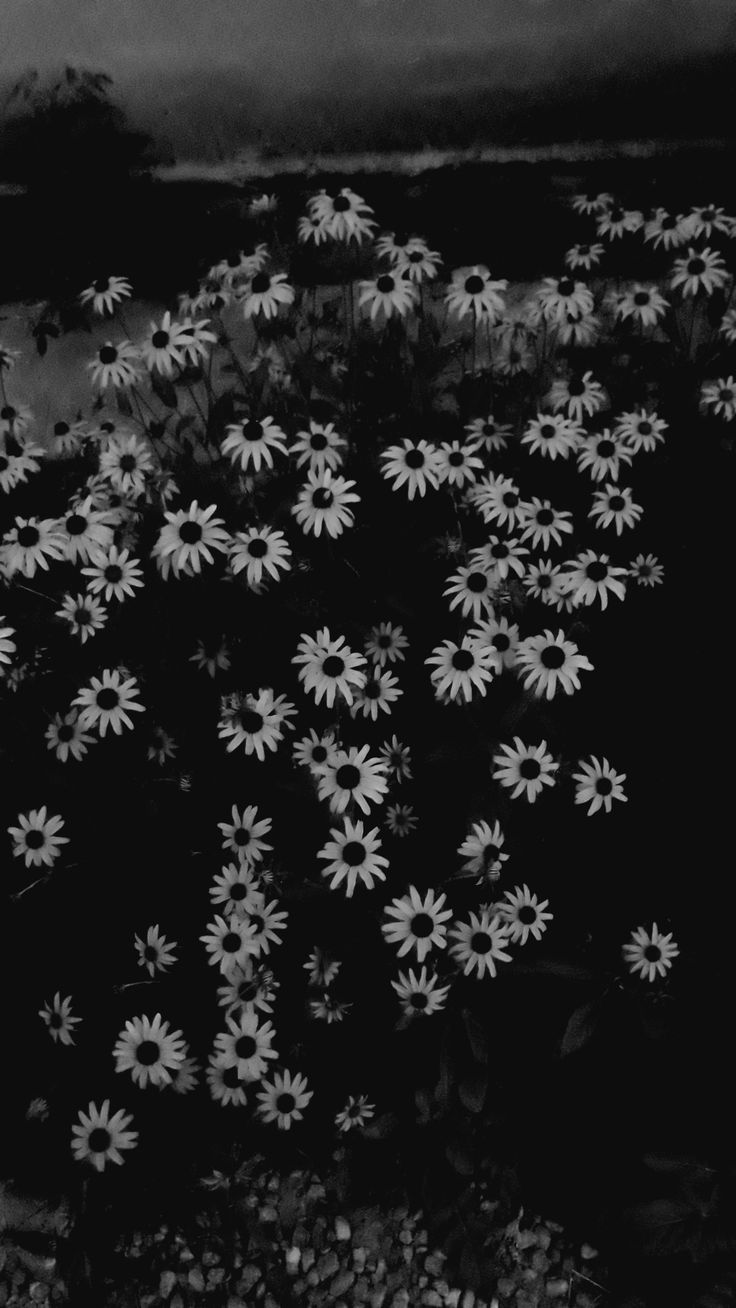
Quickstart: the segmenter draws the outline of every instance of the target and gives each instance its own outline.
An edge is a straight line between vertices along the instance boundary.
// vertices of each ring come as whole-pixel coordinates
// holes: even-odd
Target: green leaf
[[[457,1139],[448,1143],[445,1148],[445,1156],[455,1171],[462,1176],[472,1176],[475,1171],[475,1161],[468,1147],[462,1142]]]
[[[480,1064],[487,1065],[489,1056],[488,1045],[486,1033],[479,1021],[475,1018],[469,1009],[465,1008],[462,1012],[463,1022],[473,1056]]]
[[[481,1112],[485,1101],[488,1085],[487,1072],[479,1070],[471,1073],[457,1084],[459,1097],[464,1107],[473,1113]]]
[[[152,389],[157,396],[166,407],[173,409],[177,408],[178,400],[176,390],[171,382],[154,371],[150,377]]]
[[[582,1049],[590,1040],[596,1028],[600,1012],[600,1000],[596,998],[580,1006],[574,1010],[569,1019],[560,1044],[560,1056],[565,1057]]]

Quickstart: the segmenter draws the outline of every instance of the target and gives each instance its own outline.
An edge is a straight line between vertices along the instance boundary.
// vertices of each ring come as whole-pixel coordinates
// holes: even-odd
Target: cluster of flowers
[[[557,559],[578,531],[572,512],[531,494],[492,467],[497,454],[513,446],[537,468],[566,465],[594,487],[587,516],[595,530],[622,535],[640,525],[644,511],[620,473],[664,444],[669,423],[649,406],[618,413],[608,427],[597,427],[612,401],[590,369],[558,374],[517,428],[490,413],[476,417],[447,442],[405,438],[380,450],[376,465],[386,483],[409,500],[445,493],[484,543],[458,549],[466,559],[446,580],[447,607],[468,629],[426,653],[427,678],[440,705],[468,706],[498,678],[516,677],[529,701],[576,693],[593,665],[562,626],[523,634],[504,610],[540,603],[563,615],[625,599],[630,582],[647,589],[661,583],[665,571],[653,553],[613,564],[610,553],[588,547]],[[93,458],[94,470],[56,519],[16,515],[0,546],[0,577],[8,590],[59,565],[79,567],[78,586],[59,596],[55,616],[83,646],[107,625],[110,606],[129,605],[145,586],[222,573],[257,596],[279,584],[299,564],[299,543],[252,513],[253,523],[230,530],[216,503],[168,508],[182,494],[139,409],[144,375],[175,379],[212,361],[230,305],[257,324],[291,308],[296,295],[284,272],[269,272],[266,245],[213,264],[199,285],[140,342],[106,340],[88,366],[93,386],[108,397],[124,393],[138,405],[138,418],[57,422],[47,445],[34,441],[31,409],[8,401],[5,383],[17,356],[0,346],[0,486],[7,495],[39,471],[44,458]],[[269,964],[289,921],[277,897],[268,898],[269,820],[254,806],[232,807],[232,821],[218,824],[229,857],[209,890],[217,914],[200,939],[222,980],[217,996],[226,1018],[210,1056],[205,1079],[214,1100],[243,1106],[253,1085],[257,1115],[287,1130],[313,1097],[304,1075],[285,1067],[269,1075],[277,1034],[271,1021],[279,983]],[[462,871],[493,894],[466,918],[456,919],[444,893],[411,885],[384,908],[383,939],[417,964],[391,982],[406,1017],[428,1016],[444,1008],[454,980],[428,963],[433,950],[450,955],[456,977],[493,978],[516,948],[541,939],[554,915],[525,882],[495,898],[495,885],[509,856],[496,818],[472,823],[458,849]],[[226,750],[266,762],[313,701],[354,721],[381,722],[405,693],[398,674],[410,644],[402,626],[384,620],[365,632],[362,653],[326,627],[302,635],[291,660],[306,708],[267,685],[222,695],[216,731]],[[390,786],[412,778],[410,748],[392,734],[375,754],[368,743],[344,744],[338,729],[311,728],[292,748],[293,765],[308,770],[317,800],[335,822],[318,854],[323,878],[349,898],[386,880],[389,862],[371,812],[386,803],[385,827],[393,838],[410,836],[418,821],[411,805],[387,802]],[[229,471],[240,506],[290,465],[307,476],[289,511],[304,536],[337,538],[353,526],[362,497],[342,471],[351,453],[350,432],[330,422],[289,423],[254,406],[221,434],[218,460]],[[444,300],[449,313],[488,327],[491,366],[509,374],[539,366],[530,344],[544,333],[561,345],[589,346],[599,333],[592,290],[569,276],[545,280],[516,319],[506,314],[506,281],[493,281],[485,266],[454,272]],[[123,666],[103,667],[48,724],[46,743],[59,762],[82,761],[95,741],[136,729],[145,679]],[[113,1049],[116,1072],[129,1072],[136,1085],[195,1089],[201,1069],[183,1037],[158,1014],[128,1020]],[[639,225],[646,239],[667,249],[692,241],[686,258],[677,260],[670,288],[685,297],[710,296],[728,283],[722,256],[697,244],[714,233],[734,237],[736,224],[717,209],[699,209],[671,223],[664,211]],[[420,288],[437,278],[441,257],[417,237],[395,232],[375,239],[375,255],[392,269],[361,285],[360,300],[372,319],[406,316],[417,305]],[[491,776],[512,798],[534,803],[555,781],[560,765],[543,740],[532,743],[517,735],[494,754]],[[373,211],[345,187],[336,198],[319,192],[298,227],[300,241],[373,241]],[[137,1141],[130,1117],[105,1102],[82,1113],[74,1130],[74,1154],[100,1170]],[[64,821],[45,806],[20,814],[8,832],[26,867],[51,869],[62,854]],[[605,756],[576,761],[574,800],[592,816],[625,801],[624,781]],[[665,976],[679,947],[657,924],[636,929],[621,951],[631,971],[650,982]],[[312,1017],[341,1022],[350,1008],[329,991],[342,963],[316,947],[304,966],[320,996],[310,1002]],[[616,298],[615,316],[655,331],[670,307],[656,287],[638,286]],[[176,963],[176,946],[154,925],[134,941],[139,963],[154,978]],[[101,317],[111,317],[133,289],[125,278],[109,277],[84,290],[80,299]],[[612,240],[633,228],[609,196],[575,200],[575,208],[598,215],[598,234]],[[40,1012],[54,1040],[73,1044],[72,998],[58,993]],[[11,691],[32,672],[14,662],[16,630],[0,617],[0,673]],[[200,641],[189,659],[212,678],[231,668],[232,650]],[[703,406],[729,421],[736,410],[731,377],[703,387]],[[148,736],[147,760],[162,767],[177,755],[177,742],[156,723]],[[334,1119],[340,1131],[367,1122],[376,1107],[357,1094]],[[593,270],[605,249],[595,244],[567,252],[567,268]],[[149,556],[136,556],[144,521],[158,532]],[[719,327],[726,340],[736,340],[732,310]]]

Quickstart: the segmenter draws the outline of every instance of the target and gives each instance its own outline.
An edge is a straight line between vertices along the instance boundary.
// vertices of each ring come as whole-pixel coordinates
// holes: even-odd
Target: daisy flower
[[[493,763],[498,766],[492,773],[493,779],[512,791],[511,798],[515,799],[523,795],[530,803],[534,803],[545,786],[553,786],[556,780],[552,774],[558,770],[558,765],[547,751],[546,739],[536,747],[525,745],[518,736],[513,739],[513,745],[501,745],[502,753],[493,756]]]
[[[85,365],[91,374],[92,383],[100,390],[104,390],[111,386],[115,389],[125,388],[134,384],[140,376],[140,357],[138,349],[129,341],[125,340],[114,344],[108,340],[99,348],[95,357]]]
[[[342,463],[341,447],[346,447],[347,443],[335,430],[333,422],[323,425],[310,420],[309,431],[301,430],[297,432],[296,438],[288,450],[291,455],[297,455],[296,465],[298,469],[307,464],[312,472],[321,473],[327,468],[335,471]]]
[[[90,1101],[87,1112],[79,1111],[78,1123],[72,1126],[72,1152],[76,1161],[89,1163],[99,1174],[103,1171],[108,1161],[121,1165],[124,1161],[121,1152],[136,1147],[138,1140],[138,1132],[129,1130],[134,1117],[119,1110],[110,1116],[110,1101],[106,1098],[100,1107]]]
[[[466,424],[467,442],[469,446],[478,448],[482,447],[487,453],[506,449],[509,437],[512,431],[511,424],[498,423],[491,413],[485,418],[477,418]]]
[[[325,223],[329,235],[335,240],[348,243],[354,238],[359,245],[365,237],[370,239],[376,224],[372,216],[374,211],[361,196],[348,187],[343,187],[337,196],[332,197],[323,188],[307,202],[310,215]]]
[[[445,484],[460,489],[475,482],[477,474],[483,469],[483,461],[470,452],[470,448],[462,448],[458,440],[450,442],[443,442],[435,452],[435,471],[440,484]]]
[[[266,1123],[276,1122],[279,1129],[288,1130],[292,1123],[303,1119],[302,1109],[306,1107],[313,1096],[313,1092],[307,1090],[308,1080],[299,1073],[293,1074],[286,1070],[282,1073],[275,1071],[273,1082],[264,1081],[264,1088],[256,1094],[259,1114]]]
[[[104,669],[101,678],[91,677],[91,686],[83,688],[72,701],[73,705],[80,708],[79,723],[82,728],[95,727],[103,738],[110,726],[116,735],[122,735],[123,725],[133,730],[134,724],[128,713],[145,711],[145,707],[134,698],[139,692],[137,680],[133,676],[123,681],[120,669]]]
[[[727,378],[720,378],[714,381],[703,384],[701,388],[701,402],[704,408],[715,416],[720,416],[725,421],[733,421],[736,416],[736,382],[730,374]]]
[[[380,747],[379,753],[385,764],[388,772],[393,774],[392,779],[399,783],[403,781],[412,779],[410,749],[399,742],[395,734]]]
[[[699,250],[689,247],[686,256],[675,260],[673,274],[670,280],[670,286],[672,290],[681,289],[684,297],[694,297],[702,290],[707,296],[724,287],[730,278],[722,256],[708,247]]]
[[[527,638],[519,643],[516,653],[516,663],[525,688],[530,689],[540,698],[543,694],[550,701],[560,687],[568,695],[580,689],[579,672],[583,670],[592,671],[594,667],[587,658],[577,652],[578,648],[574,643],[564,639],[564,632],[560,629],[555,636],[550,630],[545,630],[543,634]]]
[[[65,826],[64,820],[58,815],[48,816],[46,805],[38,810],[32,810],[27,814],[18,814],[19,827],[12,826],[7,829],[14,842],[13,853],[14,857],[23,857],[25,868],[45,866],[51,867],[61,852],[59,846],[69,842],[68,838],[56,834]]]
[[[187,1056],[179,1066],[172,1070],[170,1088],[174,1093],[181,1095],[189,1093],[198,1086],[198,1075],[201,1070],[200,1066],[193,1057]],[[162,1091],[165,1087],[161,1082],[158,1087]]]
[[[606,428],[602,432],[590,434],[584,437],[579,447],[577,459],[577,464],[580,471],[589,471],[593,481],[602,481],[607,478],[617,482],[621,463],[631,464],[633,451],[626,436]]]
[[[548,604],[562,606],[565,599],[561,585],[562,569],[547,559],[540,559],[537,564],[529,565],[523,584],[527,594]]]
[[[375,254],[381,258],[388,258],[393,265],[407,260],[409,254],[416,252],[425,252],[428,248],[425,241],[421,238],[404,231],[400,231],[383,233],[376,238],[374,248]]]
[[[227,646],[222,642],[208,646],[200,639],[194,654],[190,655],[188,661],[195,663],[199,670],[206,670],[213,679],[219,670],[228,670],[231,665],[230,654]]]
[[[451,284],[444,298],[449,311],[461,319],[472,313],[476,321],[481,318],[493,324],[502,317],[505,309],[505,302],[499,292],[507,290],[508,281],[504,279],[495,281],[491,279],[489,269],[483,265],[476,265],[472,267],[455,270],[451,277]]]
[[[256,927],[245,919],[234,915],[226,918],[216,914],[214,921],[207,924],[210,931],[199,937],[210,957],[207,962],[218,967],[222,973],[229,973],[236,967],[245,967],[249,956],[254,953],[253,940],[256,934]]]
[[[231,813],[232,821],[217,823],[222,836],[222,848],[230,851],[238,857],[241,863],[251,864],[261,860],[265,851],[271,851],[273,847],[262,838],[270,833],[272,825],[271,818],[258,819],[258,806],[248,806],[240,813],[236,805],[232,805]]]
[[[549,905],[549,900],[538,900],[537,895],[531,893],[528,886],[524,885],[505,892],[504,901],[497,905],[499,915],[506,924],[511,943],[522,945],[526,944],[530,934],[538,941],[547,929],[547,922],[553,920],[553,914],[545,911]]]
[[[598,214],[610,208],[614,203],[614,198],[610,193],[602,192],[595,195],[591,193],[582,193],[574,195],[570,202],[574,212],[584,215]]]
[[[364,684],[357,689],[350,711],[352,717],[362,716],[377,722],[379,710],[387,714],[391,714],[393,705],[403,693],[395,676],[387,671],[381,672],[377,670],[366,676]]]
[[[451,611],[460,606],[462,617],[471,617],[477,621],[484,614],[492,613],[492,606],[497,590],[495,578],[492,570],[485,568],[462,567],[449,578],[449,584],[443,592],[443,596],[451,596],[449,607]]]
[[[119,436],[111,438],[100,454],[99,465],[100,474],[109,481],[116,491],[124,495],[141,495],[146,488],[146,475],[154,472],[154,461],[150,448],[134,434]]]
[[[223,867],[220,874],[215,875],[209,894],[212,903],[226,913],[233,913],[238,916],[243,916],[251,909],[255,909],[260,900],[260,896],[253,867],[242,861],[239,865],[229,864]]]
[[[322,1020],[329,1024],[343,1021],[345,1016],[352,1008],[354,1004],[339,1000],[329,992],[325,991],[319,998],[309,1001],[309,1009],[311,1016],[315,1019]]]
[[[344,813],[349,803],[356,802],[364,814],[369,815],[371,803],[382,803],[388,789],[388,784],[385,778],[385,765],[382,759],[369,756],[369,744],[359,748],[354,746],[338,751],[331,762],[323,764],[315,770],[318,780],[318,796],[320,800],[327,799],[332,812],[339,814]]]
[[[49,572],[49,560],[59,561],[64,558],[64,542],[59,530],[57,522],[53,519],[25,518],[16,516],[15,526],[2,537],[3,543],[0,552],[8,574],[11,578],[17,571],[28,578],[33,578],[38,568]]]
[[[242,745],[247,756],[255,754],[260,762],[265,762],[265,751],[275,752],[283,736],[282,725],[285,718],[277,706],[273,690],[267,687],[258,689],[257,694],[238,694],[229,697],[228,702],[222,705],[220,719],[218,723],[218,739],[227,740],[226,751],[231,753]]]
[[[136,1017],[125,1023],[125,1030],[121,1032],[113,1049],[113,1056],[116,1061],[115,1072],[130,1071],[133,1081],[143,1089],[148,1085],[170,1084],[173,1072],[184,1062],[186,1055],[186,1045],[181,1031],[169,1032],[169,1022],[162,1020],[160,1013],[156,1013],[152,1021],[146,1016]]]
[[[38,1015],[46,1025],[50,1035],[56,1044],[57,1040],[66,1045],[74,1045],[74,1027],[83,1020],[72,1015],[71,1004],[71,995],[62,999],[61,994],[57,990],[51,1003],[45,1002]]]
[[[217,511],[217,506],[213,504],[202,510],[195,499],[188,509],[163,513],[167,523],[160,531],[152,552],[164,577],[168,576],[169,564],[173,569],[174,575],[178,577],[180,572],[201,574],[202,559],[211,564],[215,562],[212,549],[227,554],[231,543],[231,538],[224,526],[224,520],[213,516]]]
[[[332,708],[338,695],[352,705],[354,689],[362,689],[366,679],[365,671],[366,660],[363,655],[352,652],[342,636],[332,639],[329,629],[325,627],[313,638],[303,633],[295,655],[290,662],[301,666],[298,675],[306,693],[314,692],[316,704],[320,704],[323,698],[327,707]]]
[[[718,330],[720,335],[730,344],[736,343],[736,306],[725,311]]]
[[[178,959],[174,951],[178,946],[176,941],[169,942],[160,932],[158,924],[148,927],[145,940],[141,939],[135,933],[134,938],[135,947],[138,954],[138,965],[146,968],[150,977],[154,977],[157,973],[165,971]]]
[[[235,966],[224,976],[225,984],[218,988],[218,1004],[228,1010],[229,1015],[235,1016],[242,1011],[253,1012],[259,1010],[268,1013],[272,1012],[279,984],[268,967],[264,965],[257,967],[252,959],[248,958],[243,966]]]
[[[535,496],[523,504],[523,528],[521,536],[522,541],[530,541],[532,547],[536,548],[540,545],[547,551],[552,540],[559,546],[563,545],[562,534],[569,534],[573,532],[572,514],[567,511],[559,511],[553,508],[549,500],[543,500]]]
[[[640,585],[647,587],[653,587],[663,582],[664,574],[664,569],[654,555],[640,553],[632,562],[627,575],[633,579]]]
[[[16,634],[16,628],[2,625],[6,620],[4,615],[0,615],[0,676],[3,671],[2,665],[12,663],[12,657],[16,652],[17,648],[15,642],[10,638]]]
[[[652,218],[645,223],[643,236],[645,242],[651,242],[655,249],[661,246],[665,250],[676,248],[682,245],[694,235],[691,216],[673,215],[663,208],[658,206]]]
[[[239,462],[240,470],[246,472],[251,466],[257,473],[263,465],[273,469],[273,449],[283,454],[287,454],[286,436],[282,429],[274,423],[273,418],[269,416],[259,421],[251,418],[244,418],[240,422],[227,425],[227,434],[220,447],[223,455],[229,455],[233,465]]]
[[[553,383],[549,393],[548,400],[555,413],[565,409],[568,418],[580,425],[584,415],[591,416],[603,408],[606,398],[603,388],[593,377],[592,371],[588,370],[582,376],[576,375],[566,378],[557,378]]]
[[[92,497],[88,496],[76,504],[74,508],[59,520],[57,529],[64,546],[66,558],[71,562],[89,563],[92,555],[106,550],[113,544],[114,532],[109,520],[109,515],[103,511],[93,509]]]
[[[591,763],[580,761],[579,765],[580,771],[572,774],[573,779],[576,783],[575,804],[589,804],[587,816],[592,816],[602,808],[608,813],[612,812],[613,799],[627,803],[627,797],[624,793],[622,784],[626,779],[626,774],[617,774],[605,758],[599,761],[595,756],[591,756]]]
[[[418,826],[418,820],[412,806],[395,804],[387,807],[385,820],[384,824],[392,835],[400,838],[409,835]]]
[[[376,665],[382,668],[388,663],[405,660],[404,650],[408,648],[409,642],[404,634],[403,627],[389,622],[382,622],[372,628],[364,644],[364,649],[367,656]]]
[[[644,224],[643,214],[637,210],[626,210],[622,205],[614,203],[598,216],[596,223],[596,236],[606,236],[610,241],[622,238],[625,233],[633,233],[640,230]]]
[[[245,1106],[247,1101],[244,1079],[240,1077],[237,1065],[228,1066],[221,1056],[210,1055],[206,1077],[212,1099],[224,1106],[228,1105]]]
[[[319,537],[323,528],[333,538],[341,535],[345,527],[353,525],[354,515],[348,504],[360,502],[360,497],[352,489],[356,483],[335,474],[327,467],[321,474],[309,470],[307,483],[300,490],[297,503],[291,510],[305,533]]]
[[[325,732],[320,735],[311,727],[309,735],[294,745],[292,753],[295,761],[300,765],[314,769],[325,763],[329,763],[333,761],[339,747],[338,746],[333,732]]]
[[[88,746],[96,740],[95,736],[85,733],[79,724],[77,711],[73,709],[63,717],[57,713],[47,728],[45,734],[48,749],[54,750],[57,760],[63,763],[67,761],[70,756],[79,762],[88,751]]]
[[[381,452],[380,458],[386,461],[381,473],[385,479],[393,481],[393,489],[398,490],[402,485],[406,485],[409,499],[412,500],[417,492],[423,497],[426,493],[427,485],[436,490],[439,484],[437,451],[425,440],[413,441],[405,437],[401,445],[394,445]]]
[[[476,547],[469,552],[469,559],[474,566],[491,569],[494,581],[503,581],[512,573],[521,578],[525,574],[526,565],[522,556],[528,555],[530,551],[515,538],[503,540],[499,536],[492,535],[484,546]]]
[[[500,526],[507,526],[510,531],[522,518],[522,503],[518,487],[515,482],[502,474],[498,475],[491,473],[479,483],[473,492],[472,500],[473,506],[481,515],[486,524],[494,523]]]
[[[370,305],[370,317],[373,322],[381,311],[387,320],[396,315],[402,318],[416,306],[418,299],[418,292],[413,282],[404,278],[397,269],[394,273],[382,273],[374,280],[364,280],[360,282],[359,308]]]
[[[395,261],[395,270],[403,278],[413,283],[417,284],[436,279],[439,267],[443,264],[439,252],[430,250],[424,245],[420,247],[416,247]]]
[[[643,927],[639,927],[631,933],[630,941],[622,946],[622,956],[627,963],[632,974],[638,973],[651,984],[659,977],[664,978],[672,965],[672,959],[679,955],[679,947],[673,938],[672,933],[663,934],[658,929],[657,924],[653,923],[649,932]]]
[[[712,205],[692,207],[689,217],[692,236],[696,238],[704,237],[709,240],[714,231],[727,236],[732,234],[735,219],[726,214],[723,208]]]
[[[452,916],[451,910],[445,909],[446,897],[444,893],[436,895],[434,889],[427,889],[423,900],[415,886],[411,884],[406,895],[394,899],[384,910],[384,915],[394,920],[383,924],[381,928],[387,942],[399,946],[397,955],[401,958],[413,949],[416,953],[418,962],[423,963],[433,945],[441,949],[446,946],[447,930],[445,924]]]
[[[462,969],[463,975],[468,976],[475,972],[479,980],[485,976],[496,977],[496,963],[511,961],[511,956],[503,948],[509,941],[509,931],[505,922],[497,916],[493,916],[484,908],[477,914],[471,911],[469,922],[459,922],[449,933],[458,942],[450,947],[450,952]]]
[[[408,1017],[427,1016],[444,1009],[450,989],[449,985],[442,986],[436,973],[423,966],[418,974],[412,968],[407,973],[399,972],[398,980],[390,982],[400,1001],[403,1013]]]
[[[129,281],[125,278],[117,276],[111,276],[98,279],[80,293],[79,300],[84,305],[91,304],[93,312],[101,316],[112,315],[115,310],[115,305],[121,303],[132,295],[132,287]]]
[[[289,306],[294,302],[295,294],[294,287],[287,282],[287,273],[267,273],[259,270],[249,281],[241,298],[243,313],[246,320],[261,313],[268,319],[275,318],[281,306]]]
[[[308,985],[328,987],[337,976],[342,965],[341,961],[335,959],[330,956],[320,947],[316,946],[303,966],[304,970],[308,972]]]
[[[185,367],[187,361],[185,348],[192,344],[192,335],[187,325],[172,320],[170,311],[165,311],[160,324],[151,321],[147,336],[138,344],[139,353],[149,372],[155,372],[167,377],[173,376],[175,366],[179,368]]]
[[[560,322],[555,324],[553,329],[560,345],[578,348],[589,348],[598,340],[601,324],[599,318],[592,313],[580,318],[568,313]]]
[[[281,573],[291,570],[292,552],[286,540],[284,533],[267,528],[250,527],[244,532],[236,532],[230,547],[230,569],[235,576],[245,569],[247,585],[257,590],[264,582],[264,571],[277,582],[281,577]]]
[[[626,591],[625,581],[619,579],[626,577],[628,570],[611,565],[607,554],[596,554],[594,550],[586,550],[566,565],[562,578],[563,589],[575,605],[581,604],[590,605],[598,598],[602,609],[607,608],[609,592],[620,600],[624,600]]]
[[[170,735],[160,726],[153,727],[151,743],[147,747],[147,760],[158,764],[162,768],[168,759],[173,759],[178,751],[178,745]]]
[[[654,413],[642,409],[624,413],[615,420],[614,437],[623,439],[631,452],[635,454],[641,452],[653,452],[664,440],[664,434],[669,424]]]
[[[617,535],[621,535],[624,527],[635,527],[643,512],[643,507],[633,502],[631,488],[619,487],[616,483],[609,483],[600,491],[594,493],[593,506],[587,515],[594,520],[596,527],[603,529],[614,524]]]
[[[110,545],[109,549],[87,567],[81,569],[82,575],[91,578],[87,583],[87,590],[94,595],[103,594],[104,601],[108,602],[112,599],[122,602],[128,597],[134,597],[136,590],[143,587],[142,572],[137,559],[131,559],[129,550]]]
[[[594,303],[593,296],[586,284],[564,275],[561,279],[545,278],[542,287],[538,290],[537,295],[544,319],[549,323],[558,324],[565,320],[566,315],[571,314],[576,318],[584,317],[593,312]]]
[[[316,246],[326,243],[329,238],[328,224],[326,220],[311,215],[301,215],[297,222],[297,238],[300,243],[305,244],[311,241]]]
[[[447,639],[433,649],[431,656],[423,662],[432,668],[430,677],[437,693],[441,695],[447,692],[451,698],[469,702],[476,690],[485,697],[487,686],[493,680],[494,672],[490,651],[468,636],[463,636],[460,645]]]
[[[68,622],[72,634],[79,636],[83,645],[86,641],[106,624],[108,615],[104,606],[88,594],[84,595],[80,594],[74,595],[68,594],[64,597],[61,609],[55,611],[55,616]]]
[[[256,957],[270,953],[272,943],[278,945],[283,942],[279,933],[285,929],[288,918],[288,912],[279,910],[277,901],[266,902],[264,894],[257,890],[245,907],[245,918],[257,931],[252,938],[253,950]]]
[[[458,855],[466,860],[461,867],[463,872],[478,875],[478,885],[483,883],[487,880],[494,881],[499,878],[503,862],[508,861],[509,855],[503,852],[505,837],[497,820],[492,827],[485,820],[471,825],[470,833],[458,849]]]
[[[375,1114],[375,1105],[369,1103],[367,1095],[354,1096],[350,1095],[344,1108],[335,1115],[335,1124],[343,1134],[352,1129],[364,1126]]]
[[[221,1055],[225,1066],[235,1066],[240,1077],[246,1081],[256,1081],[261,1079],[267,1071],[267,1060],[278,1058],[278,1052],[271,1047],[275,1032],[271,1022],[261,1023],[257,1014],[252,1011],[243,1011],[237,1017],[231,1016],[226,1017],[227,1032],[218,1034],[215,1040],[215,1052]]]
[[[617,298],[615,305],[615,315],[623,321],[630,319],[643,327],[654,327],[665,316],[670,304],[661,294],[656,286],[635,283],[629,290]]]
[[[0,452],[0,487],[5,493],[9,493],[16,485],[26,480],[26,471],[22,459],[17,456],[9,456]]]
[[[559,414],[551,415],[538,413],[536,417],[528,422],[520,443],[527,447],[530,453],[537,452],[553,460],[559,457],[567,459],[571,453],[577,449],[580,439],[580,428],[574,421]]]
[[[574,271],[580,268],[590,271],[598,264],[606,248],[600,242],[590,244],[576,244],[565,253],[564,260],[567,267]]]

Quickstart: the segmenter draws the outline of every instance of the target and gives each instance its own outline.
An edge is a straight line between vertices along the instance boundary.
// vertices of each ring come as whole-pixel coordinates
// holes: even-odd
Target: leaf
[[[445,1156],[455,1171],[461,1176],[472,1176],[475,1171],[475,1162],[468,1148],[459,1139],[448,1143],[445,1148]]]
[[[694,1214],[691,1205],[679,1200],[666,1198],[661,1198],[640,1204],[628,1210],[628,1215],[639,1230],[650,1231],[665,1227],[675,1226],[685,1221]]]
[[[473,1056],[479,1062],[484,1065],[488,1063],[489,1054],[487,1037],[485,1031],[480,1023],[473,1015],[469,1009],[465,1008],[462,1012],[463,1022]]]
[[[476,1113],[481,1112],[484,1105],[488,1087],[487,1072],[478,1070],[463,1079],[458,1085],[458,1093],[463,1106],[471,1112]]]
[[[373,1139],[384,1139],[394,1131],[398,1125],[398,1120],[395,1114],[389,1112],[384,1114],[377,1118],[369,1125],[363,1128],[363,1134],[366,1138]]]
[[[600,1012],[600,1002],[598,998],[583,1004],[573,1011],[569,1019],[560,1044],[560,1057],[565,1057],[582,1049],[590,1040],[596,1028]]]
[[[154,392],[166,407],[176,410],[178,402],[177,395],[175,388],[171,382],[154,371],[150,376],[151,385]]]

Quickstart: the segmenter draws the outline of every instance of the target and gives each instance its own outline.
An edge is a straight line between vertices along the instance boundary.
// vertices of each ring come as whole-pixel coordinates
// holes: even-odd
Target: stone
[[[345,1269],[340,1272],[331,1283],[329,1289],[329,1294],[335,1298],[340,1296],[353,1285],[355,1278],[354,1272],[350,1269]]]
[[[338,1216],[335,1220],[335,1230],[336,1238],[340,1241],[346,1241],[351,1239],[351,1229],[350,1225],[344,1217]]]

